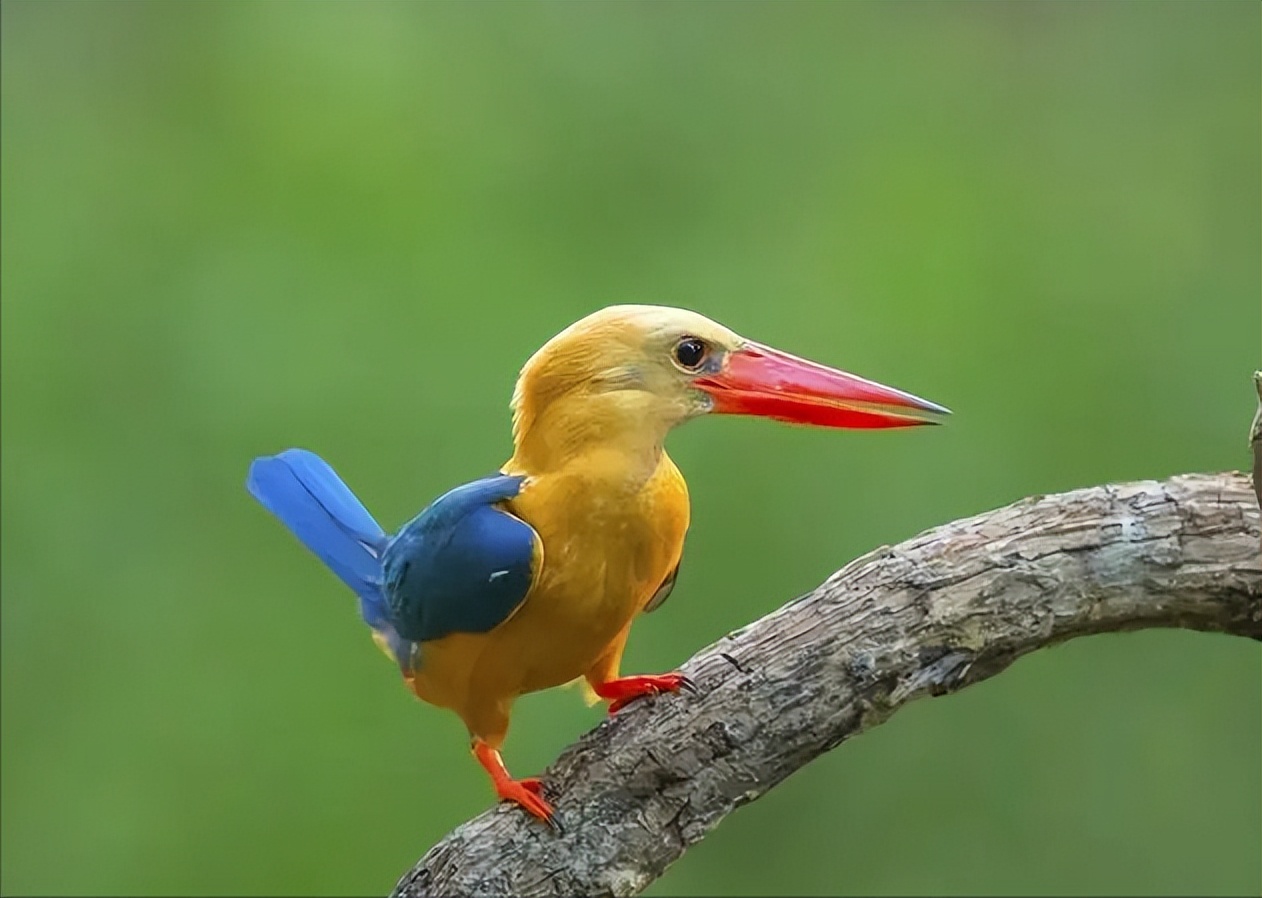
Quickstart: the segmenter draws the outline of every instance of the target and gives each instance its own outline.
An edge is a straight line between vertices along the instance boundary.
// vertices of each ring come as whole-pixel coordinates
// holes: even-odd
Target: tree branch
[[[601,724],[563,752],[543,777],[565,833],[559,837],[515,808],[499,805],[457,828],[429,851],[397,885],[395,895],[625,896],[639,893],[737,807],[754,800],[821,753],[882,722],[906,703],[922,696],[947,694],[995,675],[1026,653],[1079,636],[1152,627],[1176,627],[1262,638],[1262,556],[1259,552],[1259,512],[1246,475],[1228,473],[1103,486],[1028,500],[930,530],[898,546],[881,548],[852,562],[813,591],[699,652],[683,666],[702,696],[672,695],[641,700]]]

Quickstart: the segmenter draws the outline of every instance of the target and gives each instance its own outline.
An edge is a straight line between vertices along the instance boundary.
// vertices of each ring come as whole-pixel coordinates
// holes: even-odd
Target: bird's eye
[[[685,369],[695,371],[702,365],[708,354],[708,348],[705,342],[695,337],[685,337],[678,342],[674,350],[674,357],[677,363]]]

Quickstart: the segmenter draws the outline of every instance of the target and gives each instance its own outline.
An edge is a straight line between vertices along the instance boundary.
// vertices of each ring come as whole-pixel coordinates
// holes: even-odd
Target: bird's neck
[[[505,470],[535,476],[556,472],[572,465],[599,460],[602,467],[612,465],[633,478],[639,471],[646,479],[659,464],[666,435],[675,422],[663,419],[624,394],[588,394],[558,398],[522,423],[515,436],[514,456]]]

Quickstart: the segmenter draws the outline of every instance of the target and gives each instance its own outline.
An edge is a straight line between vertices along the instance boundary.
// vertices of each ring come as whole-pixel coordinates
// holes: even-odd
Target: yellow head
[[[659,448],[667,432],[678,423],[709,412],[758,415],[798,423],[840,427],[884,427],[934,423],[924,415],[945,413],[945,409],[909,394],[754,343],[702,315],[684,309],[647,305],[619,305],[602,309],[569,326],[546,343],[524,365],[512,397],[514,441],[518,459],[536,465],[561,462],[566,456],[599,443],[649,451]]]

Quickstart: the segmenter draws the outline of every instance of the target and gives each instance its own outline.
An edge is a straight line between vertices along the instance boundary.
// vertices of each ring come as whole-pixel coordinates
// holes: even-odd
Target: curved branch
[[[559,837],[512,807],[498,806],[460,826],[430,850],[396,886],[395,896],[445,895],[635,895],[736,808],[754,800],[820,754],[880,723],[913,698],[953,692],[994,675],[1028,652],[1078,636],[1151,627],[1176,627],[1262,638],[1262,556],[1259,552],[1259,512],[1246,475],[1227,473],[1110,485],[1024,500],[1003,508],[941,526],[894,547],[884,547],[852,562],[813,591],[697,653],[684,667],[703,695],[665,695],[633,704],[565,750],[543,777],[566,833]]]

